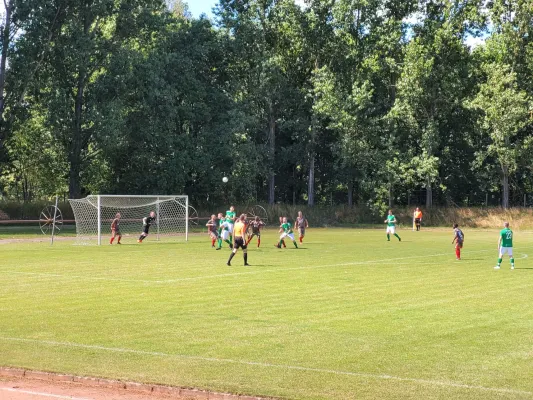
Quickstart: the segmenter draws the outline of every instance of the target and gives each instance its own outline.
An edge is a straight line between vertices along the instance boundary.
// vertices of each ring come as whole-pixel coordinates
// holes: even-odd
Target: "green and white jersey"
[[[395,217],[394,215],[388,215],[387,218],[387,226],[391,227],[395,227],[395,222],[394,222],[396,218]]]
[[[285,233],[289,234],[293,233],[292,226],[288,221],[287,223],[283,223],[281,226]]]
[[[234,220],[236,216],[236,213],[228,210],[226,213],[226,221],[227,221],[232,224],[234,223]]]
[[[513,247],[512,241],[513,237],[513,233],[511,229],[507,228],[504,228],[504,229],[500,231],[501,242],[501,246],[504,247]]]

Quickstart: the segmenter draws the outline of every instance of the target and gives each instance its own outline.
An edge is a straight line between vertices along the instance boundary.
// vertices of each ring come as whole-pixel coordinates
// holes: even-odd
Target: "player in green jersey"
[[[234,225],[236,218],[236,213],[234,207],[235,206],[230,206],[230,208],[227,212],[226,210],[226,214],[225,218],[229,225],[229,240],[233,242],[233,231]]]
[[[277,246],[279,248],[281,248],[283,240],[285,237],[289,237],[293,242],[295,248],[299,248],[293,234],[292,225],[288,222],[286,217],[283,217],[282,224],[279,231],[281,234],[279,242]]]
[[[396,237],[397,237],[400,242],[402,240],[401,239],[398,234],[395,233],[395,229],[397,221],[394,215],[393,214],[392,210],[389,210],[387,218],[384,222],[387,224],[387,231],[386,229],[387,236],[387,240],[390,241],[390,234],[392,234]]]
[[[514,269],[515,265],[514,266],[513,249],[513,232],[509,227],[509,223],[505,221],[504,225],[504,229],[500,230],[498,245],[499,252],[499,256],[497,266],[493,267],[496,269],[500,269],[501,264],[504,254],[508,254],[510,258],[511,269]]]
[[[230,238],[229,227],[229,222],[224,218],[222,213],[219,213],[218,216],[219,223],[218,228],[218,242],[216,250],[220,250],[222,246],[222,241],[227,242],[231,249],[232,247],[232,243],[229,238]]]

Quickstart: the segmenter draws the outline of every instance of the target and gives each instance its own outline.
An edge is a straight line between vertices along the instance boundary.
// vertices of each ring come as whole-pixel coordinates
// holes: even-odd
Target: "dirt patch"
[[[83,377],[19,369],[0,367],[0,400],[33,400],[56,399],[85,400],[167,400],[172,399],[191,400],[268,400],[264,398],[220,393],[195,389],[156,385],[88,377]]]

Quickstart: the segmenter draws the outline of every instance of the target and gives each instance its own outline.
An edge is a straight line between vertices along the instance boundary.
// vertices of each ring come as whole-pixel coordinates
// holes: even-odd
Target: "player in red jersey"
[[[464,235],[461,229],[459,229],[458,225],[456,222],[453,226],[454,232],[454,238],[452,242],[452,244],[456,243],[455,244],[456,259],[459,260],[461,259],[461,250],[463,246],[464,240]]]
[[[112,244],[116,236],[117,238],[117,244],[121,244],[121,241],[120,243],[122,237],[120,229],[120,222],[121,214],[119,213],[118,212],[112,222],[111,227],[112,236],[110,240],[110,244]]]

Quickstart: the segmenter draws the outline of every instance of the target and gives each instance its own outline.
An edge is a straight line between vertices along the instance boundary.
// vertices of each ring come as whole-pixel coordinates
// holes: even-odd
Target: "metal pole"
[[[101,196],[99,195],[97,195],[97,222],[98,226],[97,227],[98,241],[98,245],[101,245]]]
[[[58,195],[56,195],[55,202],[55,206],[53,219],[52,228],[51,241],[51,245],[53,245],[54,241],[54,237],[56,221],[58,205]]]
[[[186,198],[186,214],[185,223],[186,221],[185,230],[186,230],[185,235],[186,241],[188,241],[189,229],[189,206],[188,195]]]
[[[156,208],[156,215],[157,233],[157,241],[161,240],[160,239],[160,208],[159,197],[157,197]]]

